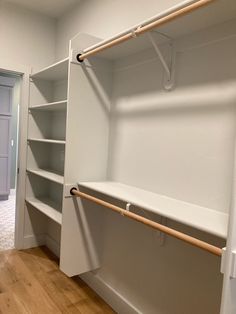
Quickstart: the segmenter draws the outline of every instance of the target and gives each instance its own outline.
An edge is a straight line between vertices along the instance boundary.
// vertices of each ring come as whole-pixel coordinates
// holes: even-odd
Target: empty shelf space
[[[28,148],[27,163],[27,169],[31,172],[36,174],[42,177],[45,177],[55,182],[63,183],[64,167],[65,145],[48,145],[48,143],[41,142],[37,142],[31,141],[33,142],[29,142]]]
[[[69,58],[66,58],[52,65],[45,68],[38,72],[32,74],[31,77],[33,79],[37,79],[53,81],[65,79],[69,78],[68,77]]]
[[[46,139],[33,138],[29,138],[28,141],[32,141],[37,142],[47,143],[58,144],[65,145],[65,141],[64,140],[60,140]]]
[[[65,140],[66,126],[66,111],[56,111],[32,110],[29,115],[28,126],[28,134],[29,138],[45,139],[49,139],[63,141]]]
[[[47,198],[41,198],[30,197],[26,198],[26,200],[27,204],[28,203],[41,212],[54,221],[61,225],[62,223],[62,215],[60,211],[59,213],[58,205],[54,202],[51,200]]]
[[[41,104],[29,107],[30,110],[34,110],[51,111],[59,111],[66,110],[67,102],[67,100],[61,100],[63,101],[59,101],[43,104]]]
[[[120,183],[106,181],[104,182],[80,182],[79,186],[91,189],[104,194],[126,202],[138,207],[142,208],[157,214],[179,222],[226,239],[227,234],[228,218],[228,214],[218,211],[182,201],[161,195],[138,188]]]
[[[63,184],[64,180],[64,177],[61,175],[49,170],[37,169],[27,169],[27,171],[31,173],[47,179],[54,182],[61,184]]]

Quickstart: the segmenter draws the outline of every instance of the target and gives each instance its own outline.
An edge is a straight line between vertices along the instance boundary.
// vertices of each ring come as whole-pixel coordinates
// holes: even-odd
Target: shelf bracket
[[[232,256],[231,268],[230,277],[232,279],[236,279],[236,251],[233,251],[231,252]],[[223,251],[221,263],[221,273],[223,274],[225,273],[226,261],[226,248],[223,248]]]
[[[130,206],[133,204],[127,203],[126,206],[126,210],[129,211],[130,211]]]
[[[156,231],[155,231],[155,235],[157,234],[158,240],[159,240],[159,244],[160,246],[164,246],[166,238],[166,234],[162,232],[160,232],[156,233]],[[161,220],[160,222],[161,224],[166,226],[167,224],[167,218],[163,216],[161,216]],[[125,208],[125,210],[130,211],[130,207],[133,205],[130,203],[126,203]],[[121,215],[123,215],[122,213]]]
[[[133,205],[129,203],[126,203],[125,210],[130,211],[130,207]],[[123,215],[125,214],[121,213],[122,216],[125,216]]]
[[[155,41],[154,37],[151,32],[148,32],[147,35],[159,59],[162,65],[165,72],[164,87],[166,90],[170,90],[173,89],[174,83],[174,77],[175,57],[175,51],[173,42],[171,42],[169,43],[170,53],[170,62],[167,62],[164,57],[158,45]]]
[[[164,246],[166,238],[166,234],[162,232],[160,232],[159,236],[160,246]],[[167,224],[167,218],[162,216],[161,219],[161,224],[166,226]]]

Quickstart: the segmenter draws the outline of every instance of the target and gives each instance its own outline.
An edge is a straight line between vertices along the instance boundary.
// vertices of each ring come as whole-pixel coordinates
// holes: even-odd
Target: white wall
[[[182,2],[179,0],[138,0],[140,1],[132,0],[127,1],[125,0],[83,0],[78,5],[78,6],[59,19],[57,25],[56,52],[57,59],[61,59],[68,55],[68,48],[69,40],[79,32],[85,32],[103,39],[111,36],[146,19],[151,17],[168,8]]]
[[[0,1],[0,56],[1,60],[5,59],[15,64],[29,65],[39,69],[55,61],[55,20],[22,8],[12,4],[4,3],[4,1]]]

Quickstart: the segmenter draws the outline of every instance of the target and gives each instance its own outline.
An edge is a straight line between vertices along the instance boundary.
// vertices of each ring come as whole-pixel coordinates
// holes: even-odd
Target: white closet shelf
[[[27,172],[31,173],[36,175],[47,179],[56,183],[63,184],[64,182],[64,178],[63,176],[49,170],[37,169],[27,169]]]
[[[204,28],[207,28],[234,19],[236,12],[236,0],[227,0],[227,5],[225,4],[225,0],[217,0],[219,1],[214,1],[208,5],[189,13],[185,16],[182,16],[172,21],[167,22],[153,30],[152,32],[156,40],[160,44],[170,41],[172,39],[176,39],[195,32],[200,31]],[[108,59],[114,60],[140,52],[146,49],[153,48],[146,34],[132,38],[133,39],[98,53],[97,56],[101,56]],[[142,21],[139,25],[135,25],[123,33],[127,33],[136,29],[141,25],[147,24],[147,21]],[[162,18],[165,14],[165,10],[159,14],[158,18]],[[84,53],[88,51],[95,45],[84,49]],[[114,36],[105,40],[106,41],[114,39]],[[202,20],[202,24],[198,22]]]
[[[63,101],[59,101],[48,103],[36,105],[29,107],[30,110],[34,110],[49,111],[59,111],[66,110],[67,100],[61,100]]]
[[[51,219],[61,225],[62,223],[62,216],[61,212],[59,212],[58,204],[55,203],[55,202],[48,198],[41,198],[29,197],[27,198],[26,199],[26,203],[27,202],[42,213],[44,214]]]
[[[104,194],[126,202],[149,211],[168,218],[220,237],[225,238],[227,237],[228,216],[226,213],[203,207],[161,195],[138,188],[120,183],[109,181],[103,182],[79,182],[79,187],[84,187]]]
[[[34,73],[30,76],[33,79],[38,79],[51,81],[55,81],[59,80],[68,79],[68,78],[69,58],[70,57],[68,57],[43,69],[38,72]]]
[[[60,144],[65,145],[65,141],[64,140],[60,140],[46,139],[32,138],[28,138],[28,141],[32,141],[45,143]]]

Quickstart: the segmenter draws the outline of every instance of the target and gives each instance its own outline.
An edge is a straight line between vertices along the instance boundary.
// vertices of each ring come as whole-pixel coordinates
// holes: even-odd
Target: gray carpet
[[[0,201],[0,251],[14,248],[14,239],[15,219],[15,194],[12,194],[9,196],[9,200],[5,201]]]

